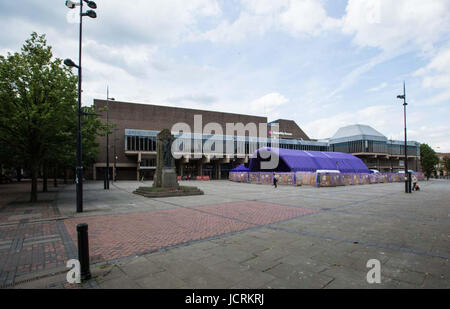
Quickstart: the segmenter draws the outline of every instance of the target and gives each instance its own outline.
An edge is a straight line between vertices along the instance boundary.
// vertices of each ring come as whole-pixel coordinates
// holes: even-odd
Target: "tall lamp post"
[[[404,164],[405,168],[405,193],[411,193],[411,179],[408,169],[407,147],[407,136],[406,115],[406,108],[407,104],[406,99],[406,94],[405,81],[403,84],[403,95],[398,95],[397,98],[399,99],[403,99],[404,113],[404,131],[405,139],[404,146],[405,160]]]
[[[118,157],[116,151],[116,142],[118,139],[116,137],[116,131],[119,129],[115,128],[114,129],[114,147],[113,145],[114,151],[114,173],[113,182],[116,182],[117,178],[117,169],[116,164],[117,166],[117,161]]]
[[[109,174],[109,100],[114,101],[115,99],[109,97],[109,87],[107,87],[107,91],[106,106],[107,109],[106,114],[107,119],[106,120],[107,125],[108,129],[106,136],[106,168],[105,177],[104,188],[105,190],[109,190],[110,179]]]
[[[64,60],[64,64],[70,67],[74,67],[78,68],[78,116],[77,139],[76,143],[77,147],[76,154],[76,159],[77,163],[76,170],[76,202],[77,212],[83,212],[83,178],[82,155],[81,127],[81,118],[82,114],[81,105],[81,99],[82,71],[81,61],[82,51],[82,19],[85,15],[91,18],[97,18],[96,12],[92,10],[88,10],[83,14],[83,1],[87,3],[90,8],[94,9],[98,8],[95,2],[86,0],[80,0],[79,4],[71,1],[66,1],[65,5],[70,9],[74,9],[77,5],[80,7],[80,15],[79,38],[79,61],[77,66],[72,60],[68,59]]]

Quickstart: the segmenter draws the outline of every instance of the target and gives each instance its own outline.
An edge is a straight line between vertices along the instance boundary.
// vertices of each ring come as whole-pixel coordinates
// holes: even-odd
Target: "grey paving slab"
[[[257,257],[251,259],[243,262],[239,264],[243,265],[256,269],[262,272],[272,268],[280,264],[281,257],[276,258],[272,258],[262,257],[257,256]]]
[[[257,201],[289,206],[316,209],[317,213],[230,234],[217,236],[211,239],[188,242],[180,246],[101,266],[93,266],[94,282],[104,288],[286,288],[448,288],[450,263],[450,181],[432,181],[423,183],[421,191],[408,196],[404,193],[402,183],[325,188],[281,186],[276,190],[270,186],[234,183],[227,181],[188,181],[181,184],[197,186],[205,192],[205,196],[149,199],[130,193],[139,186],[152,184],[148,182],[121,181],[114,184],[109,191],[103,190],[103,182],[86,182],[85,187],[85,214],[75,214],[73,203],[75,188],[69,185],[57,193],[57,205],[61,215],[72,217],[137,212],[167,209],[185,208],[234,202]],[[369,259],[377,259],[381,261],[382,284],[368,284],[366,278],[368,269],[365,265]],[[53,239],[37,236],[28,240],[23,244]],[[2,245],[11,245],[11,239],[0,239]]]
[[[275,277],[269,274],[261,272],[253,272],[251,273],[247,273],[247,275],[244,279],[237,282],[237,283],[230,287],[232,289],[261,289],[266,287],[268,283],[276,279]]]
[[[278,278],[266,284],[265,288],[282,288],[291,289],[312,288],[317,289],[326,287],[328,284],[334,280],[334,278],[330,276],[319,273],[307,271],[300,268],[294,268],[290,265],[285,264],[281,264],[266,272]]]
[[[146,276],[165,271],[165,269],[159,265],[148,260],[143,257],[138,257],[140,258],[135,259],[128,263],[124,263],[119,265],[121,271],[125,273],[129,277],[132,279],[138,279]]]
[[[220,283],[220,279],[216,278],[212,275],[208,275],[208,273],[198,273],[193,276],[189,276],[186,281],[182,280],[179,276],[174,275],[171,271],[165,271],[152,274],[143,278],[136,280],[136,283],[143,288],[152,289],[163,289],[190,288],[207,288],[211,285],[211,288],[217,287],[217,284]]]
[[[142,288],[137,282],[125,276],[120,277],[102,282],[99,286],[103,289],[137,289]]]

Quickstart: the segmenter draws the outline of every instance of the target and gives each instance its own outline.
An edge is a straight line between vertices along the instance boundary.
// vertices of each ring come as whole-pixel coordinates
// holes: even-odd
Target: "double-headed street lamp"
[[[78,68],[78,117],[77,140],[77,148],[76,155],[77,159],[76,174],[76,202],[77,212],[83,212],[83,178],[82,155],[81,128],[81,117],[82,113],[81,108],[81,99],[82,71],[81,61],[82,51],[82,19],[85,15],[91,18],[97,18],[96,12],[92,10],[88,10],[85,12],[83,12],[83,2],[86,2],[90,9],[96,9],[97,7],[96,3],[92,1],[84,0],[80,0],[79,4],[71,1],[66,1],[65,5],[70,9],[74,9],[76,6],[80,6],[79,46],[79,61],[77,66],[71,59],[64,60],[64,64],[70,67],[74,67]]]
[[[404,89],[403,95],[398,95],[397,98],[399,99],[403,99],[404,113],[404,131],[405,139],[404,146],[405,160],[404,164],[405,168],[405,193],[411,193],[411,176],[409,173],[408,167],[407,146],[407,137],[406,116],[406,108],[407,104],[406,99],[406,94],[405,81],[403,84],[403,91]]]
[[[107,91],[106,106],[107,109],[106,114],[107,120],[106,118],[107,128],[108,130],[106,136],[106,170],[105,175],[104,188],[105,190],[109,190],[110,179],[109,174],[109,104],[108,104],[110,100],[115,102],[115,99],[109,97],[109,87],[107,87]]]

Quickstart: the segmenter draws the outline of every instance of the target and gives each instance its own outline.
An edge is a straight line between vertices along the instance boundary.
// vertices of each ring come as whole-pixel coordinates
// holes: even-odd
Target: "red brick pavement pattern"
[[[0,248],[0,286],[8,282],[12,282],[15,276],[25,274],[30,272],[53,268],[64,265],[67,260],[67,253],[61,238],[59,237],[59,232],[56,221],[45,222],[16,225],[11,225],[0,227],[0,241],[7,244],[7,246]]]
[[[77,242],[76,227],[77,223],[87,223],[89,227],[89,239],[90,255],[99,260],[106,260],[124,257],[148,250],[153,250],[189,241],[195,239],[199,239],[245,229],[252,227],[251,225],[187,209],[172,209],[168,210],[152,211],[137,213],[77,218],[65,220],[67,230],[75,243]]]
[[[266,225],[292,218],[317,212],[317,210],[302,208],[285,206],[276,204],[263,202],[248,201],[246,202],[240,202],[229,204],[220,204],[204,206],[194,207],[194,209],[198,209],[210,213],[235,219],[257,225]]]
[[[50,205],[39,205],[39,204],[32,206],[24,206],[14,203],[3,207],[0,212],[0,223],[11,223],[20,221],[20,215],[25,215],[27,219],[33,220],[34,219],[46,219],[58,216],[55,212],[53,207]]]
[[[194,240],[198,240],[269,224],[312,213],[318,211],[274,204],[255,202],[244,202],[215,205],[201,206],[190,208],[182,208],[125,214],[87,217],[69,219],[65,220],[66,227],[75,244],[77,243],[76,224],[86,222],[89,226],[89,238],[90,256],[94,258],[93,262],[97,262],[125,257],[151,250],[154,250],[183,243]]]

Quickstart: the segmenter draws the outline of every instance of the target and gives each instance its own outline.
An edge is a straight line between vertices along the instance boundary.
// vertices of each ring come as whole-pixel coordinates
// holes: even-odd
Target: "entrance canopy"
[[[299,171],[310,172],[315,172],[318,170],[338,170],[342,173],[369,173],[369,170],[362,160],[350,154],[337,152],[329,152],[307,151],[264,147],[257,150],[252,156],[250,160],[249,168],[251,172],[295,172]],[[275,156],[279,158],[278,165],[273,169],[269,170],[265,169],[261,169],[261,161],[270,161],[270,158],[267,159],[269,152],[271,156]]]

